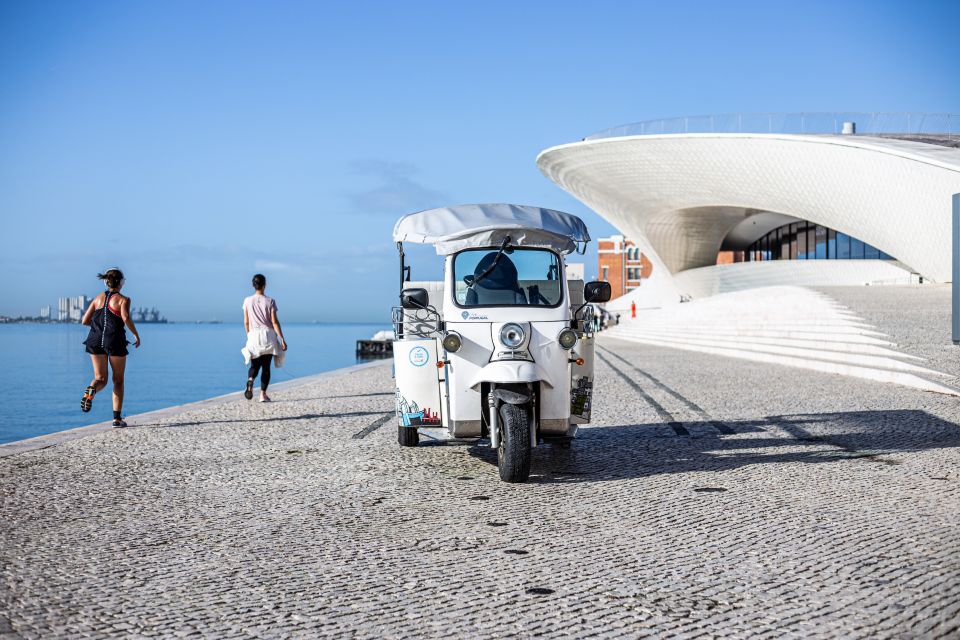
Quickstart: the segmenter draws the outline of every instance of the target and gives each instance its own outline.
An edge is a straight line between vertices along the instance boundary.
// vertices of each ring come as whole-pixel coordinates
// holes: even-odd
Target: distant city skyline
[[[37,314],[25,313],[14,315],[0,314],[0,318],[29,322],[38,320],[48,322],[66,322],[75,323],[80,322],[89,305],[97,297],[83,294],[75,296],[62,296],[57,299],[57,313],[54,317],[52,304],[41,306]],[[131,318],[136,322],[155,323],[167,323],[168,320],[157,307],[133,306],[130,309]],[[211,321],[211,319],[197,318],[190,321],[205,322]]]
[[[891,111],[960,112],[960,43],[945,25],[960,23],[960,4],[943,2],[677,3],[485,3],[474,7],[436,2],[410,4],[244,3],[10,2],[0,4],[0,215],[4,222],[0,259],[5,278],[2,316],[32,315],[67,292],[97,293],[96,273],[109,266],[122,267],[133,304],[160,308],[172,320],[239,321],[252,274],[264,272],[283,321],[389,321],[389,307],[395,304],[399,265],[389,232],[404,213],[452,203],[505,201],[559,208],[584,217],[594,239],[620,232],[541,176],[533,162],[539,151],[616,125],[659,117],[738,112]],[[430,247],[408,247],[416,278],[437,277],[439,261]],[[595,241],[584,258],[590,278],[598,261]]]

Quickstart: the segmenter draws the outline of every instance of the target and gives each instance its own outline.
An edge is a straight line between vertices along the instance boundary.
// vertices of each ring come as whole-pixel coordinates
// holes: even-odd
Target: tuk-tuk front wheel
[[[417,428],[413,427],[398,426],[398,441],[401,447],[414,447],[418,445],[419,438]]]
[[[529,410],[527,406],[503,403],[499,409],[501,435],[498,450],[498,460],[499,474],[502,481],[513,483],[519,483],[526,482],[529,476],[531,455]]]

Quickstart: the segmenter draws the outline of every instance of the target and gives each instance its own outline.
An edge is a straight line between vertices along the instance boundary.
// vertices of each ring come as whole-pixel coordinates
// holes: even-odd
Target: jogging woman
[[[243,301],[244,324],[247,335],[246,345],[242,350],[246,363],[250,365],[244,396],[248,400],[252,399],[254,382],[258,374],[260,375],[260,402],[271,402],[266,392],[270,379],[270,371],[271,361],[275,358],[277,367],[282,366],[287,345],[283,335],[277,313],[277,306],[274,299],[265,295],[266,279],[262,274],[255,274],[251,282],[256,292]]]
[[[113,427],[127,427],[126,422],[122,418],[122,407],[124,395],[124,378],[126,359],[128,354],[125,327],[129,328],[135,339],[134,346],[139,348],[141,340],[130,314],[130,299],[119,292],[125,283],[123,273],[117,268],[111,268],[96,276],[106,285],[106,291],[98,295],[89,305],[80,323],[91,327],[85,343],[86,352],[90,354],[93,368],[93,380],[86,389],[81,400],[81,411],[90,412],[95,394],[106,386],[108,366],[112,370],[113,386]]]

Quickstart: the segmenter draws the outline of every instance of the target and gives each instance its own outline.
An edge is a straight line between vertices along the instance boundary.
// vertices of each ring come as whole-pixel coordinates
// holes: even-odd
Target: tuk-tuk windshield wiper
[[[509,244],[510,240],[510,236],[506,236],[503,240],[499,249],[491,264],[479,275],[474,278],[473,285],[481,281],[489,275],[496,268],[499,261]]]

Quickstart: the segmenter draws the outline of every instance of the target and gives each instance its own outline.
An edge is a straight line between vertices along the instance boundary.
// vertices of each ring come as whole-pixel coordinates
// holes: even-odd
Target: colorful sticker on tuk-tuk
[[[582,376],[574,379],[571,391],[571,414],[586,420],[590,419],[591,410],[592,382],[588,376]]]
[[[409,355],[409,360],[412,365],[419,367],[426,365],[429,360],[429,354],[426,348],[418,346],[410,350]]]
[[[421,409],[415,401],[409,401],[397,392],[397,413],[399,414],[401,426],[426,426],[441,425],[440,415],[428,408]]]

